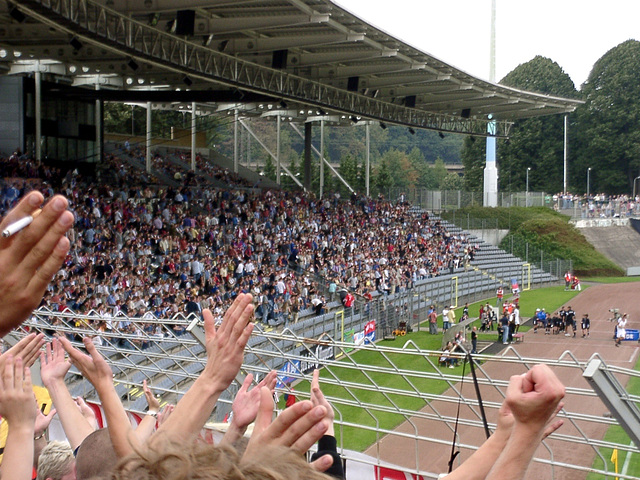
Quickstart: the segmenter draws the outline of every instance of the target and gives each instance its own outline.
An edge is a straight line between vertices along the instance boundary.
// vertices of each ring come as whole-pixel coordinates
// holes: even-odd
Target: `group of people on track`
[[[546,311],[545,308],[537,308],[533,320],[534,334],[539,328],[544,329],[545,334],[554,335],[563,334],[568,337],[576,338],[578,329],[577,320],[577,315],[571,306],[563,306],[556,312],[552,314]],[[588,313],[584,313],[580,322],[580,327],[583,338],[590,336],[590,319]]]

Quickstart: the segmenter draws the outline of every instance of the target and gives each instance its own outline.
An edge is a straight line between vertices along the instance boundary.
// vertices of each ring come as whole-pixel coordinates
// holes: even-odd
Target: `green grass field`
[[[621,283],[640,282],[640,277],[587,277],[583,278],[582,282],[604,283],[607,284]]]
[[[342,385],[355,385],[351,388],[323,383],[323,391],[327,397],[340,400],[333,401],[336,408],[336,420],[357,426],[341,426],[335,435],[345,448],[358,451],[364,450],[382,436],[381,429],[391,430],[406,419],[401,413],[376,411],[376,405],[414,411],[420,410],[428,403],[421,395],[439,395],[448,389],[449,385],[443,380],[430,379],[417,375],[406,379],[407,375],[396,374],[399,369],[422,372],[434,372],[437,368],[445,375],[462,375],[462,365],[453,368],[433,367],[423,356],[401,353],[384,355],[374,351],[359,351],[340,362],[345,365],[321,369],[321,377],[329,380],[338,378]],[[565,292],[563,287],[549,287],[522,293],[520,300],[522,315],[527,318],[540,306],[552,311],[567,303],[577,292]],[[437,351],[441,349],[442,335],[428,335],[428,327],[424,323],[420,330],[392,340],[381,341],[380,346],[402,348],[410,340],[420,349]],[[302,382],[296,385],[296,392],[309,392],[309,382]],[[476,317],[481,301],[469,305],[470,316]],[[479,334],[479,340],[496,340],[496,333]],[[377,367],[391,370],[386,372],[370,372]],[[460,318],[462,311],[462,307],[456,309],[456,317]],[[430,359],[436,366],[438,353]],[[364,373],[358,365],[369,366]],[[495,306],[495,298],[487,300]],[[281,400],[280,408],[284,408],[284,400]],[[389,390],[381,393],[380,388]]]

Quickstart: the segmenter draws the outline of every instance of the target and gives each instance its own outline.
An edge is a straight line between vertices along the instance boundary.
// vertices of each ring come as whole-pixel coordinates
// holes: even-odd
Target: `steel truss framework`
[[[244,90],[274,96],[320,108],[337,110],[347,114],[394,124],[457,133],[486,136],[488,120],[459,117],[429,112],[383,101],[303,78],[292,74],[251,63],[188,41],[144,24],[91,0],[26,0],[18,2],[8,2],[15,4],[39,21],[57,30],[63,30],[83,41],[94,43],[110,51],[127,54],[132,57],[178,73]],[[501,120],[497,122],[496,137],[506,137],[509,133],[512,122]]]
[[[351,342],[336,341],[327,333],[312,339],[299,336],[289,329],[268,331],[257,326],[246,350],[242,374],[219,401],[218,409],[227,410],[246,373],[262,378],[271,369],[289,365],[286,376],[294,382],[309,382],[313,366],[322,367],[321,387],[336,410],[336,424],[341,452],[345,458],[372,464],[401,464],[400,470],[433,478],[438,468],[425,462],[424,448],[450,450],[456,419],[456,406],[462,405],[456,442],[464,460],[485,440],[480,406],[468,368],[452,371],[439,365],[440,352],[421,349],[410,339],[399,349],[380,344],[358,345]],[[106,318],[94,313],[79,316],[39,309],[26,325],[29,329],[78,337],[85,335],[100,337],[103,343],[99,348],[112,367],[117,388],[131,411],[143,412],[146,406],[140,387],[144,378],[162,396],[163,404],[176,401],[198,375],[206,359],[206,354],[200,341],[188,334],[176,336],[175,327],[188,325],[191,319],[180,316],[165,320],[132,318],[122,315]],[[606,406],[598,407],[603,415],[595,415],[582,408],[586,403],[601,402],[585,382],[584,387],[569,387],[566,394],[573,399],[558,415],[566,422],[563,428],[549,437],[538,451],[534,463],[549,469],[549,479],[568,471],[580,474],[591,472],[611,478],[610,449],[618,449],[621,459],[636,457],[640,451],[630,440],[619,443],[602,440],[602,435],[590,436],[589,432],[605,429],[618,423],[606,413]],[[555,359],[523,358],[511,346],[499,356],[476,355],[476,371],[490,428],[494,431],[497,411],[504,397],[510,374],[514,370],[521,373],[542,360],[562,376],[581,376],[590,361],[580,361],[567,350]],[[106,321],[132,322],[136,334],[106,333],[96,330],[90,322]],[[95,394],[73,368],[67,378],[73,394],[95,400]],[[640,372],[604,364],[607,373],[621,380],[640,379]],[[397,442],[403,444],[407,452],[404,461],[389,459],[383,447]],[[365,459],[351,450],[353,439],[365,437],[365,444],[374,444],[366,452],[372,456]],[[624,391],[622,400],[638,405],[640,398]],[[296,396],[307,398],[304,386],[296,384]],[[634,479],[623,471],[614,476],[626,479]],[[144,325],[155,327],[154,334],[145,333]],[[594,458],[601,460],[602,467],[592,468]],[[289,387],[280,383],[278,391],[285,394]],[[83,328],[70,327],[78,322]],[[446,471],[446,465],[440,465],[440,471]]]

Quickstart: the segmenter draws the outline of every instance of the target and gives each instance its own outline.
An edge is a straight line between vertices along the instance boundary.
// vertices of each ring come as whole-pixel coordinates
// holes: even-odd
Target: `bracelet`
[[[37,440],[38,440],[44,437],[46,433],[46,431],[43,431],[40,435],[34,436],[34,441]]]
[[[157,419],[158,412],[156,411],[148,411],[146,414],[146,415],[151,416]]]

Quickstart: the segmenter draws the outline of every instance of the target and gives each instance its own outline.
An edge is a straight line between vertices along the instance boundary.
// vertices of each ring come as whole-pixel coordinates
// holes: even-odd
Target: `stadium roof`
[[[139,98],[147,98],[143,92],[199,91],[198,102],[221,102],[254,103],[272,101],[289,116],[308,117],[310,106],[314,115],[338,114],[347,119],[370,119],[406,126],[480,135],[486,134],[489,115],[498,120],[498,136],[507,134],[511,122],[515,119],[574,111],[580,101],[521,91],[479,79],[407,44],[371,25],[329,0],[20,0],[8,0],[0,6],[0,72],[7,74],[27,73],[36,68],[59,79],[64,78],[76,85],[138,92]],[[157,97],[172,101],[175,96],[156,93]]]

